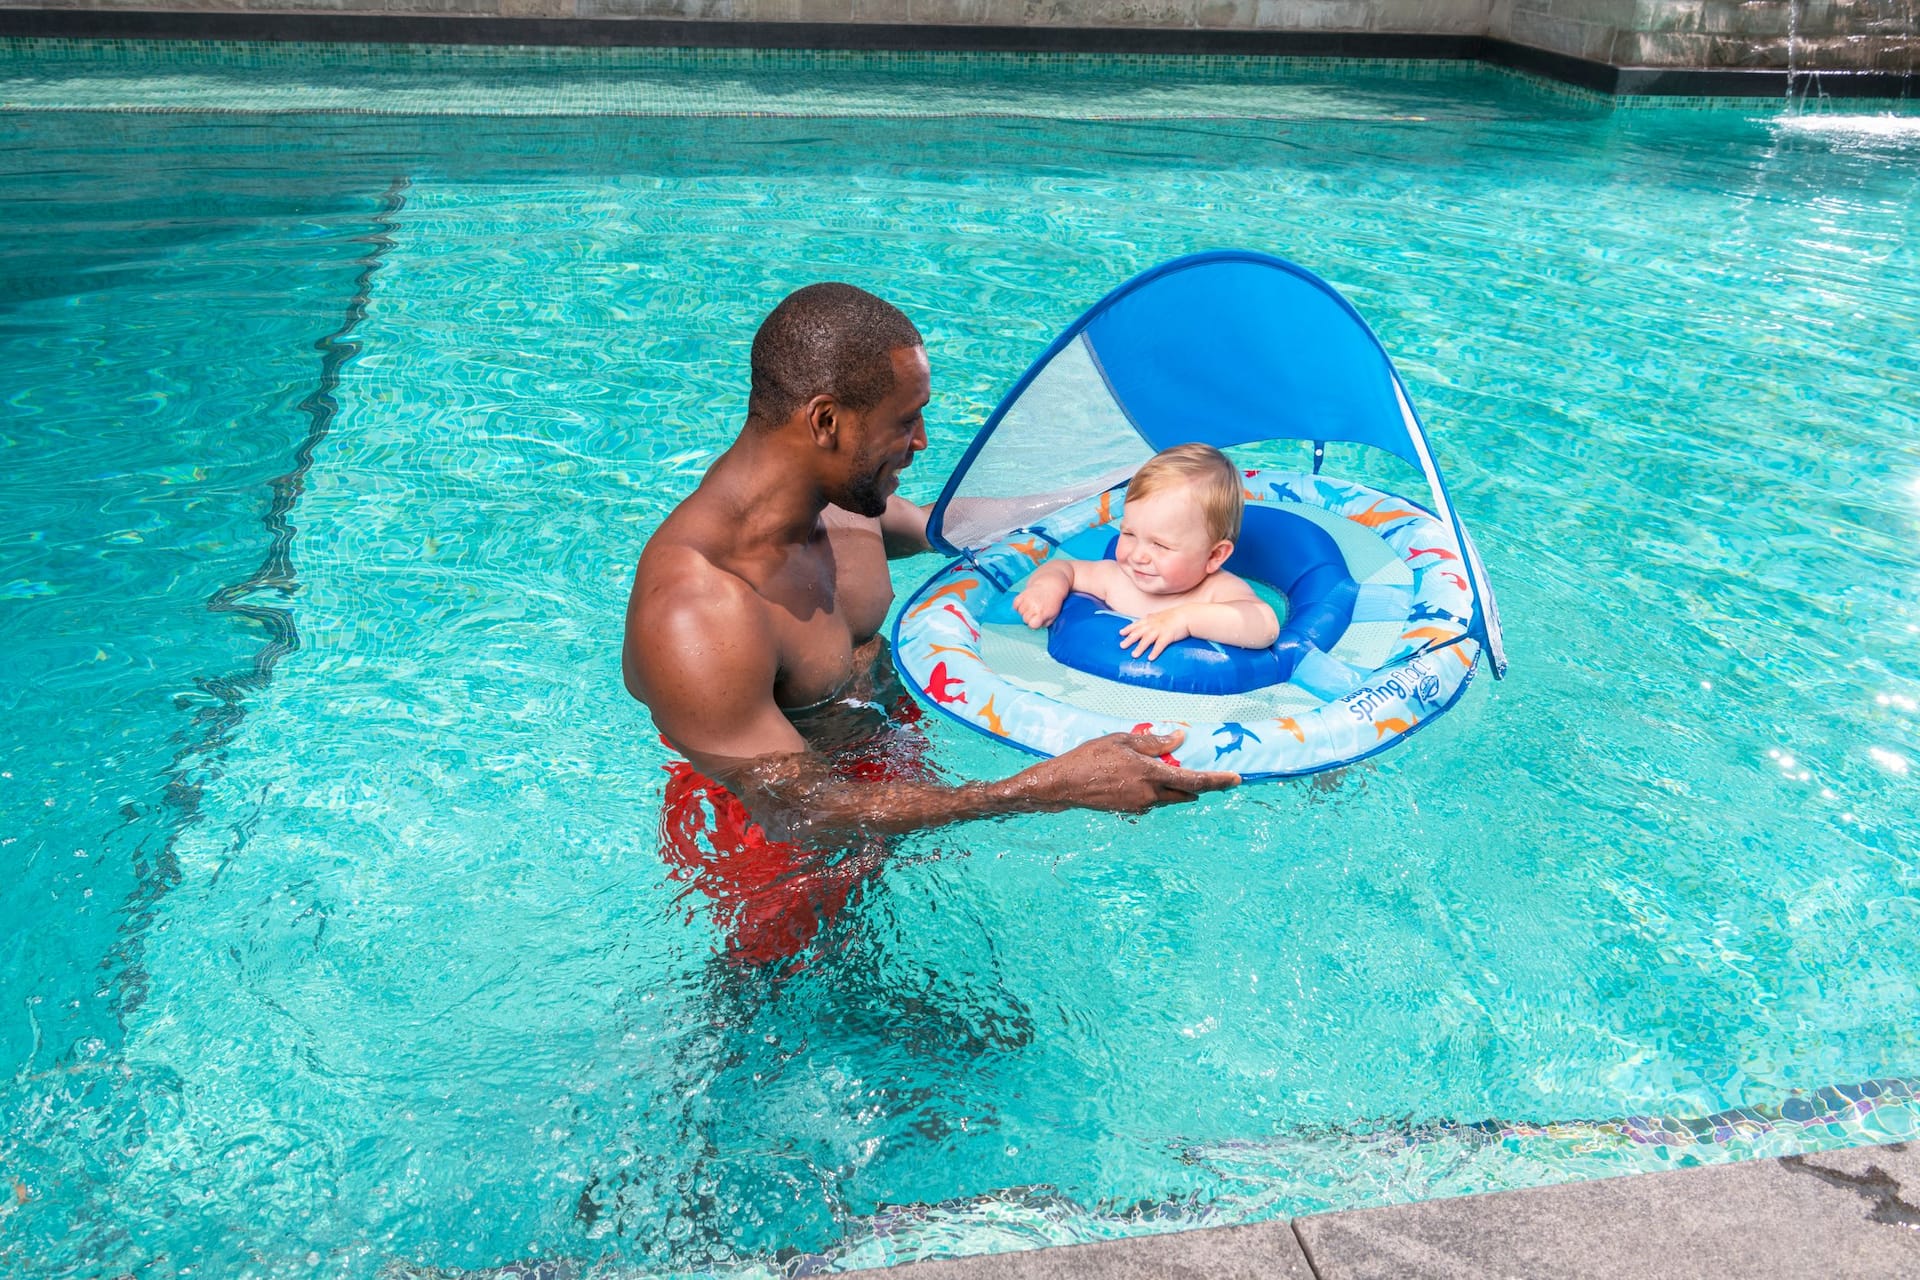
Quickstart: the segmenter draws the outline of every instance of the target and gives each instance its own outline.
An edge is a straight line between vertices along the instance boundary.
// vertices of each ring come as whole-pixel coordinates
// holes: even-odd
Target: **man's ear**
[[[808,401],[803,411],[807,422],[812,440],[816,446],[831,451],[837,447],[841,424],[842,409],[832,397],[827,395],[817,395]]]
[[[1207,561],[1206,572],[1210,574],[1219,570],[1232,554],[1235,548],[1234,542],[1223,539],[1215,544],[1210,553]]]

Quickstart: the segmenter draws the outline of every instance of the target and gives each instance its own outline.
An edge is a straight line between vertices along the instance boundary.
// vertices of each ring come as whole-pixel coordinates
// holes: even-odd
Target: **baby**
[[[1055,559],[1039,567],[1012,605],[1030,628],[1046,627],[1058,614],[1069,593],[1078,591],[1101,599],[1110,610],[1136,619],[1121,630],[1121,645],[1133,655],[1156,659],[1171,643],[1189,637],[1257,649],[1274,644],[1281,626],[1273,609],[1259,599],[1244,580],[1221,570],[1239,535],[1244,503],[1239,473],[1224,453],[1204,444],[1186,444],[1164,450],[1141,467],[1128,486],[1114,560],[1090,561]]]

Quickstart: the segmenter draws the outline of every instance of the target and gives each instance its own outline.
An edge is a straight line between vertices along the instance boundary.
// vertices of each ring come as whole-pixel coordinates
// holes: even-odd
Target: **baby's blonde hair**
[[[1238,541],[1244,509],[1244,493],[1238,468],[1219,450],[1206,444],[1190,443],[1163,450],[1140,467],[1129,484],[1125,496],[1129,503],[1181,484],[1193,485],[1197,492],[1209,536],[1214,541]]]

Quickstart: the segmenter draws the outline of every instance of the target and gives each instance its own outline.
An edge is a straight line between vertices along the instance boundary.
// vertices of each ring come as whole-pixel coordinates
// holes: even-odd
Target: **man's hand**
[[[1026,784],[1040,793],[1038,807],[1053,809],[1082,808],[1137,814],[1162,804],[1192,802],[1201,793],[1227,789],[1240,784],[1238,773],[1188,770],[1162,760],[1185,739],[1183,730],[1169,734],[1115,733],[1086,743],[1024,772],[1004,785]]]
[[[1185,606],[1176,606],[1130,622],[1120,630],[1120,644],[1123,649],[1128,649],[1133,657],[1145,656],[1150,660],[1156,660],[1169,645],[1192,634],[1188,611]]]

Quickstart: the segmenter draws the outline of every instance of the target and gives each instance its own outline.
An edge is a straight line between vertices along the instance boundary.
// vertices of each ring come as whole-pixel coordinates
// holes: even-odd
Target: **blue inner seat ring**
[[[1071,594],[1049,630],[1048,653],[1056,662],[1091,675],[1171,692],[1233,695],[1285,682],[1310,650],[1330,651],[1350,626],[1359,589],[1335,540],[1314,521],[1292,512],[1248,503],[1239,540],[1225,567],[1242,577],[1267,584],[1287,597],[1288,613],[1276,643],[1265,649],[1244,648],[1189,638],[1170,645],[1155,661],[1132,657],[1120,643],[1119,633],[1132,619],[1109,610],[1092,596]],[[1104,557],[1113,558],[1117,538],[1108,544]]]

